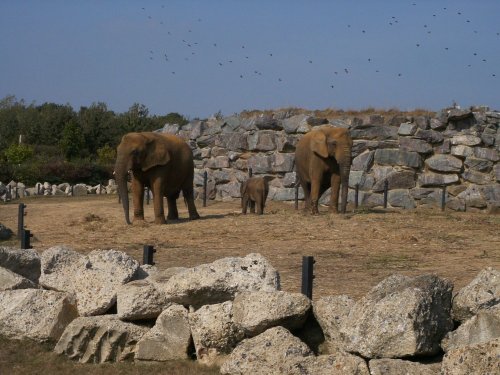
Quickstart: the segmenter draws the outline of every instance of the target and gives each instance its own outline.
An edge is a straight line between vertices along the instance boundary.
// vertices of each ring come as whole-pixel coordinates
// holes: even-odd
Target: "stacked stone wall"
[[[195,189],[198,196],[203,193],[203,175],[206,170],[208,177],[208,199],[228,200],[240,197],[239,185],[247,178],[250,167],[254,175],[269,175],[275,178],[270,182],[269,199],[283,201],[294,200],[296,179],[294,154],[295,146],[302,135],[317,126],[328,124],[332,126],[349,128],[354,141],[352,165],[349,184],[349,202],[354,203],[354,186],[359,185],[359,205],[366,207],[382,206],[384,183],[388,183],[388,207],[414,208],[418,206],[435,206],[441,203],[442,188],[446,186],[446,206],[454,210],[484,210],[498,207],[500,202],[500,166],[499,162],[500,139],[500,112],[492,111],[485,107],[472,107],[468,109],[450,108],[437,112],[434,116],[426,115],[410,116],[405,114],[389,115],[377,114],[331,118],[319,118],[311,114],[282,111],[252,115],[236,115],[224,118],[192,121],[183,127],[173,124],[168,124],[158,131],[179,135],[187,141],[193,149],[195,160]],[[328,204],[328,193],[324,193],[321,203]]]

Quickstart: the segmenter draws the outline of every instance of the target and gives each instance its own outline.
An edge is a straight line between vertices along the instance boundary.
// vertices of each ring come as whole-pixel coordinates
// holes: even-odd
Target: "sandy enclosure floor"
[[[153,205],[145,205],[145,222],[126,226],[117,196],[89,196],[81,198],[36,197],[24,199],[26,209],[25,226],[33,233],[32,245],[39,252],[56,245],[65,244],[82,253],[97,249],[121,249],[142,263],[143,244],[154,245],[157,250],[154,259],[158,268],[163,269],[175,266],[189,267],[230,256],[243,256],[256,251],[267,258],[280,273],[282,290],[300,292],[302,256],[315,256],[313,299],[326,295],[345,294],[358,299],[385,277],[395,273],[410,275],[434,273],[454,281],[456,291],[471,281],[480,270],[488,266],[500,268],[500,217],[479,213],[461,213],[427,209],[408,211],[360,210],[343,215],[331,215],[324,206],[319,216],[305,215],[301,210],[295,211],[292,203],[269,202],[264,216],[240,214],[239,202],[209,202],[208,207],[203,207],[200,201],[195,202],[202,219],[194,221],[187,220],[187,211],[182,201],[178,202],[181,220],[163,225],[153,225]],[[18,202],[0,205],[0,222],[17,232]],[[0,245],[19,246],[19,241],[11,240]]]

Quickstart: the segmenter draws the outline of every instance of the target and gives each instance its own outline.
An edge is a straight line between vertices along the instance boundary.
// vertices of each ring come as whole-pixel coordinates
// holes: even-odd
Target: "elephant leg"
[[[261,195],[256,201],[256,208],[258,216],[263,214],[263,198]]]
[[[166,223],[165,219],[164,210],[163,200],[163,196],[161,192],[160,186],[156,186],[154,184],[152,191],[153,191],[153,195],[154,217],[155,215],[154,223],[157,224],[164,224]]]
[[[304,209],[307,213],[309,211],[311,206],[310,197],[310,185],[306,182],[301,180],[300,182],[300,186],[302,187],[304,194],[304,200],[305,202]]]
[[[311,214],[315,215],[319,214],[318,206],[319,200],[320,185],[320,181],[314,181],[314,179],[311,183],[310,201],[311,213]]]
[[[255,201],[251,199],[250,202],[250,213],[254,213],[255,215]]]
[[[132,179],[133,204],[134,210],[134,220],[144,220],[144,184],[136,179]]]
[[[245,194],[244,194],[241,199],[242,213],[246,215],[248,206],[248,201],[249,203],[248,196]]]
[[[178,220],[179,218],[176,201],[176,196],[169,195],[167,198],[168,212],[167,219],[170,220]]]
[[[188,209],[189,215],[189,219],[191,220],[195,220],[200,218],[200,217],[197,211],[194,201],[194,193],[192,188],[190,189],[185,189],[181,192],[183,192],[184,199]]]
[[[340,186],[341,180],[340,175],[334,173],[331,177],[331,191],[330,206],[330,210],[334,213],[338,213],[338,206],[339,196]]]

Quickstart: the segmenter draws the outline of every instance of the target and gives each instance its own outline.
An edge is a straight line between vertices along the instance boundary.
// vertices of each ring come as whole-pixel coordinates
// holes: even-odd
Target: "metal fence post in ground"
[[[354,201],[355,209],[357,209],[359,204],[359,184],[356,184],[355,187],[355,194]]]
[[[207,185],[208,175],[207,171],[204,171],[203,176],[203,207],[206,207],[207,203]]]
[[[253,172],[252,168],[249,168],[248,171],[249,178],[251,178],[253,176]]]
[[[21,239],[21,249],[31,249],[32,247],[30,244],[30,239],[33,235],[31,234],[29,230],[23,229]]]
[[[294,187],[295,189],[295,197],[294,195],[295,203],[295,210],[298,210],[298,205],[299,189],[299,183],[297,180]]]
[[[313,272],[313,266],[315,262],[313,256],[303,256],[302,263],[302,284],[301,293],[305,295],[310,299],[312,299],[313,285],[313,281],[314,277]]]
[[[37,186],[37,195],[40,195],[40,184],[35,185]]]
[[[445,210],[446,198],[446,185],[443,185],[442,189],[441,202],[441,210],[443,211]]]
[[[384,208],[387,208],[388,189],[388,180],[385,180],[384,183],[384,193],[383,197],[384,201],[383,204]]]
[[[157,251],[155,250],[153,245],[144,245],[143,250],[143,264],[155,265],[153,264],[155,264],[153,260],[153,254]]]
[[[74,195],[74,188],[72,184],[70,187],[70,191],[72,198]]]
[[[26,213],[25,212],[26,205],[24,203],[20,203],[18,207],[18,232],[17,236],[19,240],[20,239],[22,238],[22,233],[24,229],[24,217]]]

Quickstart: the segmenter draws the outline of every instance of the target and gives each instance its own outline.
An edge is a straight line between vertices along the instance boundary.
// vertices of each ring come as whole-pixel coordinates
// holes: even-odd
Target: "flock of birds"
[[[209,46],[206,41],[204,47],[209,47],[213,50],[212,63],[217,65],[218,69],[223,69],[229,65],[240,69],[240,73],[235,73],[235,69],[230,70],[231,74],[236,74],[242,79],[265,76],[269,80],[281,83],[285,81],[286,77],[278,75],[272,77],[266,76],[265,65],[275,58],[276,53],[272,51],[251,54],[243,42],[236,48],[240,51],[235,51],[235,46],[230,50],[222,50],[220,46],[224,44],[214,40]],[[155,22],[165,29],[167,38],[173,45],[174,41],[177,47],[160,51],[150,48],[147,58],[152,61],[163,60],[164,64],[179,67],[179,58],[186,63],[198,57],[201,45],[195,38],[194,26],[185,30],[169,30],[164,21],[159,20],[160,16],[153,16],[146,7],[141,7],[142,16],[147,18],[148,22]],[[433,27],[439,20],[439,16],[457,17],[457,27],[469,27],[470,33],[479,34],[479,30],[475,27],[479,26],[480,22],[471,20],[459,10],[442,7],[435,10],[427,23],[422,23],[421,27],[422,31],[414,43],[413,48],[423,50],[434,32]],[[463,61],[457,63],[464,64],[464,68],[471,68],[480,64],[480,70],[491,69],[487,65],[488,59],[478,51],[473,50],[469,52],[463,50]],[[373,73],[379,73],[384,72],[396,77],[403,77],[403,71],[395,71],[389,72],[382,67],[377,65],[377,56],[366,56],[364,60],[367,68]],[[332,69],[331,76],[326,80],[331,89],[335,89],[335,79],[342,75],[347,76],[353,73],[358,67],[345,66],[337,69]],[[387,27],[396,28],[404,23],[400,18],[393,15],[383,21]],[[367,29],[347,23],[345,27],[351,32],[366,35],[370,34]],[[316,61],[311,57],[304,57],[302,64],[314,65]],[[443,43],[442,48],[443,54],[451,51],[452,47]],[[193,20],[200,25],[205,21],[200,18]],[[169,74],[176,75],[178,71],[171,69]],[[496,77],[496,72],[489,72],[490,77]],[[257,61],[254,66],[249,67],[251,61]],[[412,2],[410,6],[417,7],[418,3]],[[495,34],[500,42],[500,31]],[[175,60],[178,64],[170,64]],[[225,53],[227,57],[220,57]],[[207,61],[205,54],[203,61]],[[160,6],[163,10],[165,5]]]

